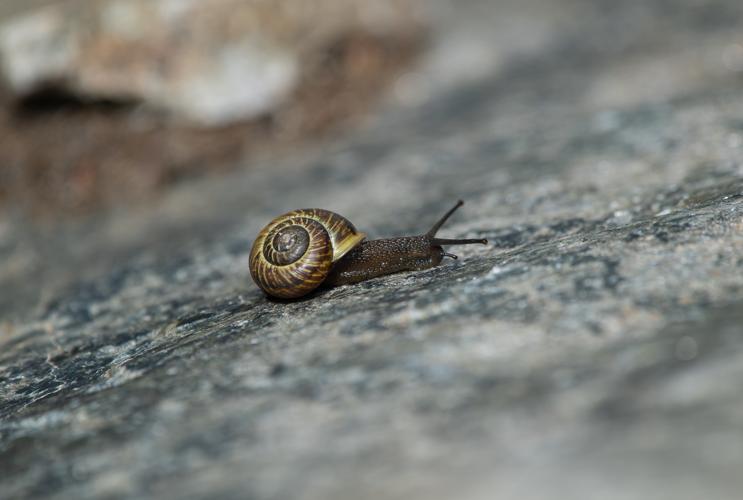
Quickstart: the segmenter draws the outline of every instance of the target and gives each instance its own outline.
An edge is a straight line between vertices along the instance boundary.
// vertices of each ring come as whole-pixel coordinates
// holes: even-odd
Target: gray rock
[[[434,53],[402,85],[404,91],[367,127],[312,153],[268,161],[233,176],[182,187],[150,211],[111,215],[42,234],[11,220],[0,232],[0,255],[3,261],[1,310],[10,318],[0,339],[0,491],[10,498],[407,498],[738,499],[743,482],[743,399],[739,387],[743,369],[743,103],[732,35],[743,23],[743,5],[732,0],[707,2],[583,2],[564,0],[531,15],[556,22],[542,44],[511,50],[504,38],[495,49],[505,60],[473,80],[451,80]],[[491,246],[460,249],[460,260],[426,272],[401,274],[330,290],[291,304],[268,301],[249,280],[246,261],[251,239],[270,217],[294,207],[321,206],[340,212],[373,237],[419,232],[460,196],[468,202],[442,234],[489,238]],[[492,7],[473,1],[447,14],[453,24],[477,26]],[[529,18],[529,2],[498,5],[499,17],[515,11]],[[434,50],[446,50],[449,23],[444,16]],[[420,84],[430,93],[422,103],[407,99]],[[698,63],[717,70],[700,76],[689,69]],[[493,43],[499,35],[482,32],[482,43]]]

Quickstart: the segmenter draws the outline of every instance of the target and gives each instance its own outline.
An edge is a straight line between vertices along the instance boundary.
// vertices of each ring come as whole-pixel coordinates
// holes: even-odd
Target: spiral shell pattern
[[[318,209],[302,209],[290,212],[274,219],[262,230],[256,239],[251,250],[249,263],[251,276],[258,286],[267,294],[278,298],[287,299],[300,297],[309,293],[320,285],[329,274],[332,264],[361,242],[366,235],[357,231],[353,224],[342,216],[326,210]]]

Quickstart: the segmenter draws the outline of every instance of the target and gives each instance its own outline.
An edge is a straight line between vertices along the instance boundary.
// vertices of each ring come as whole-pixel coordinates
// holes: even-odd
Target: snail
[[[292,299],[306,295],[321,285],[330,287],[356,283],[380,276],[404,271],[425,270],[439,265],[444,257],[457,258],[457,256],[444,251],[441,245],[488,244],[486,239],[453,239],[437,238],[436,233],[452,214],[464,203],[460,200],[423,235],[373,240],[365,240],[366,235],[358,231],[353,224],[341,215],[322,209],[301,209],[292,211],[274,219],[261,231],[253,244],[249,259],[249,269],[254,282],[268,295],[282,299]]]

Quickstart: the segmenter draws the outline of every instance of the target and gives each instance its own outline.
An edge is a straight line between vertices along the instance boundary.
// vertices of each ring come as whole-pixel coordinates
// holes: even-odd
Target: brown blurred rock
[[[7,206],[21,213],[54,214],[87,213],[98,208],[134,204],[149,198],[179,180],[234,168],[259,153],[285,151],[356,120],[417,54],[422,31],[414,22],[413,0],[386,0],[368,7],[358,0],[321,0],[310,4],[287,0],[271,3],[230,0],[158,2],[124,1],[99,2],[87,1],[27,9],[0,28],[0,57],[8,85],[0,85],[0,210]],[[290,68],[291,77],[280,81],[277,75],[280,68]]]
[[[220,0],[197,1],[189,0],[85,0],[63,3],[35,9],[13,18],[0,27],[0,58],[3,76],[15,94],[26,95],[51,85],[85,98],[134,100],[167,111],[180,118],[206,125],[224,124],[270,113],[286,102],[299,84],[304,65],[311,63],[333,41],[350,33],[364,32],[380,37],[405,35],[417,21],[416,0],[379,0],[371,3],[361,0],[282,0],[278,1]]]

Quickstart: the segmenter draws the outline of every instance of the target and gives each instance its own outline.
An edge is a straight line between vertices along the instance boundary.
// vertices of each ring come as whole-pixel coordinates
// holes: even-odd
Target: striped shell
[[[300,209],[282,215],[270,222],[260,233],[253,244],[250,254],[249,265],[251,275],[256,284],[267,294],[278,298],[287,299],[300,297],[307,294],[319,286],[325,279],[330,271],[332,264],[361,242],[367,236],[357,231],[351,222],[336,213],[321,209]]]

